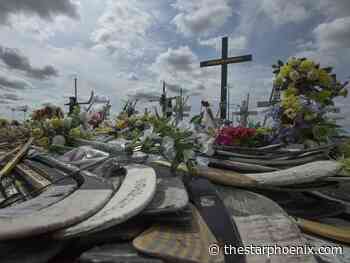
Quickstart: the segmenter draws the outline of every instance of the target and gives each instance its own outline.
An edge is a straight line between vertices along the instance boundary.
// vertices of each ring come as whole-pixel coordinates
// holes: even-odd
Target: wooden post
[[[227,68],[228,64],[236,63],[240,63],[248,61],[252,61],[252,55],[247,55],[235,57],[228,57],[228,37],[224,37],[223,39],[222,37],[222,56],[220,59],[216,59],[207,61],[204,61],[200,63],[200,67],[207,67],[221,65],[221,90],[220,113],[220,118],[224,121],[227,117]]]

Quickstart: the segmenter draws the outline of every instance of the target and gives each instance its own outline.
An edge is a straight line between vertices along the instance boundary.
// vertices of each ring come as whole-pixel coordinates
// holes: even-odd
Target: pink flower
[[[232,145],[238,143],[242,140],[251,138],[255,136],[256,134],[256,130],[252,128],[238,127],[225,127],[221,129],[220,129],[216,138],[216,142],[217,144],[226,145]]]

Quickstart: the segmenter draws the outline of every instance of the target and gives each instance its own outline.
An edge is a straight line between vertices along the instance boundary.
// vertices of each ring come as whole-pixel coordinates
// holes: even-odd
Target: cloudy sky
[[[305,56],[313,58],[322,64],[334,66],[339,80],[346,81],[350,75],[350,0],[344,0],[147,0],[20,0],[14,1],[0,0],[0,115],[11,116],[11,108],[27,104],[34,108],[46,102],[62,105],[73,92],[73,76],[78,75],[79,96],[83,100],[88,98],[91,90],[100,95],[108,95],[112,102],[114,112],[119,111],[122,102],[127,96],[142,98],[146,101],[160,95],[162,79],[169,83],[169,91],[176,93],[181,86],[191,96],[194,111],[198,111],[200,99],[207,99],[217,106],[220,94],[220,68],[214,67],[203,69],[199,68],[199,61],[220,57],[221,36],[229,36],[229,54],[233,56],[247,54],[253,54],[253,62],[229,65],[229,83],[232,103],[239,103],[247,92],[251,93],[253,108],[257,100],[268,98],[272,81],[271,65],[278,59],[284,60],[291,56]],[[347,99],[338,103],[345,108]]]

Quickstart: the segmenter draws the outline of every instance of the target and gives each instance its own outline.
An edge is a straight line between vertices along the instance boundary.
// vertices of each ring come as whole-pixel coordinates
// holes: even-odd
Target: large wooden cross
[[[233,57],[228,57],[228,37],[224,37],[223,39],[222,37],[222,56],[220,59],[216,59],[207,61],[204,61],[200,63],[200,67],[205,67],[216,66],[221,65],[221,92],[220,113],[220,117],[222,120],[226,119],[227,115],[227,100],[226,102],[227,96],[227,66],[228,64],[239,63],[250,61],[252,61],[252,55],[248,55]]]

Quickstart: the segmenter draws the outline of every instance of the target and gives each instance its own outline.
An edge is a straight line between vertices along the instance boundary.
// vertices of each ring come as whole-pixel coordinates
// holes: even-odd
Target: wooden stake
[[[1,170],[0,173],[0,179],[4,176],[9,175],[11,172],[20,161],[25,155],[27,152],[34,139],[34,138],[31,137],[28,141],[19,151]]]
[[[46,187],[51,184],[49,180],[48,180],[44,177],[35,171],[30,168],[26,165],[22,163],[16,166],[15,170],[18,174],[22,176],[25,181],[26,181],[36,189],[41,189]]]
[[[17,147],[9,152],[8,152],[2,156],[0,158],[0,163],[5,161],[10,157],[16,153],[16,152],[20,150],[20,147],[19,146]]]

